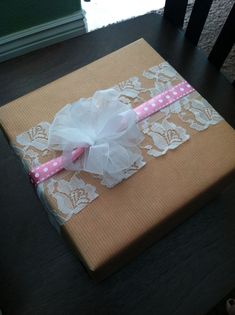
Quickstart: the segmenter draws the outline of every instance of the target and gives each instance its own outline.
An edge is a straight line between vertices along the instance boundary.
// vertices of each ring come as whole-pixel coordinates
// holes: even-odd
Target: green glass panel
[[[81,9],[81,5],[80,0],[0,0],[0,36],[2,36],[22,30],[34,26],[60,18],[73,13]]]

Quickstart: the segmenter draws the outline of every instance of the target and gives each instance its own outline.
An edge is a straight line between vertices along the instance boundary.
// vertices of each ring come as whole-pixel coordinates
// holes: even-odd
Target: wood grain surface
[[[182,224],[124,268],[99,284],[90,279],[82,265],[72,253],[68,245],[49,223],[45,212],[28,180],[21,163],[9,147],[3,134],[0,133],[0,207],[1,211],[0,224],[0,307],[5,315],[49,315],[54,314],[61,315],[120,314],[197,315],[204,314],[235,286],[235,210],[235,182],[213,201],[188,220]],[[187,80],[235,127],[235,90],[228,82],[207,60],[203,54],[192,46],[184,37],[183,33],[176,30],[155,13],[124,22],[120,23],[0,64],[0,101],[2,105],[88,63],[141,37],[148,41]]]

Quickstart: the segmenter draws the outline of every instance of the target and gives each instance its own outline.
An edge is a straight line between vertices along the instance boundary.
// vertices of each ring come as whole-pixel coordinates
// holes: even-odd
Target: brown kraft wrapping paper
[[[61,232],[66,236],[92,276],[97,279],[101,279],[109,275],[191,215],[210,199],[229,182],[234,175],[235,169],[235,131],[223,119],[201,131],[196,127],[189,128],[190,120],[180,120],[176,110],[171,117],[171,122],[184,127],[190,138],[175,149],[156,157],[148,154],[144,149],[143,154],[146,165],[126,180],[110,189],[100,184],[100,181],[84,173],[79,176],[87,183],[94,185],[99,196],[89,203],[80,211],[61,224]],[[165,61],[142,39],[98,60],[4,106],[0,110],[0,122],[8,137],[11,144],[17,146],[16,137],[43,121],[51,122],[54,116],[64,105],[72,102],[82,97],[91,97],[95,91],[111,87],[130,78],[141,76],[144,71]],[[56,212],[58,207],[57,201],[48,190],[43,190],[44,197],[52,209]],[[70,179],[74,172],[68,171],[63,171],[55,176],[55,180]],[[133,107],[138,106],[145,98],[149,100],[150,96],[142,89],[141,96],[135,103],[129,96]],[[152,88],[151,71],[142,78],[143,85]],[[47,152],[39,158],[41,163],[55,156],[55,152]],[[22,159],[29,169],[33,166],[31,162],[25,155],[20,154]],[[158,113],[149,120],[160,121],[162,113]],[[147,146],[152,142],[147,133],[144,141]],[[203,99],[196,91],[190,98]],[[173,85],[180,82],[180,75],[174,80]],[[165,84],[163,79],[159,75],[158,79]]]

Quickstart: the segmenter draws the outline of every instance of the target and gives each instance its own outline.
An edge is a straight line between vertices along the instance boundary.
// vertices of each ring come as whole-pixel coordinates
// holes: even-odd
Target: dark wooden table
[[[0,292],[0,305],[4,315],[55,315],[75,315],[154,314],[163,315],[182,314],[199,315],[205,313],[235,286],[235,183],[229,187],[213,201],[184,223],[180,225],[163,239],[147,250],[131,263],[109,278],[98,284],[90,279],[82,265],[72,253],[65,242],[49,223],[45,211],[37,198],[19,161],[1,131],[0,136]],[[105,28],[90,33],[0,64],[0,101],[2,105],[97,59],[141,37],[147,41],[235,127],[235,90],[227,81],[207,60],[203,54],[186,41],[182,32],[176,30],[161,17],[154,14],[150,14]]]

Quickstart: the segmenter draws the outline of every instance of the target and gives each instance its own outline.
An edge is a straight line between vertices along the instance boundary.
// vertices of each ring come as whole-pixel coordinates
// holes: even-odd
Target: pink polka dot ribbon
[[[171,104],[194,91],[194,88],[185,81],[184,81],[160,94],[157,95],[151,99],[140,105],[134,109],[138,117],[138,122],[150,116],[155,113]]]
[[[157,95],[151,99],[145,102],[134,109],[137,115],[137,122],[139,122],[164,108],[194,91],[193,87],[185,81],[182,82],[164,92]],[[30,180],[35,186],[42,182],[64,169],[64,160],[63,156],[60,156],[47,162],[37,167],[32,169],[29,173]],[[76,148],[72,153],[72,160],[75,161],[81,155],[84,153],[84,148]]]
[[[33,169],[29,172],[29,176],[32,183],[36,185],[37,185],[42,182],[64,169],[64,161],[65,163],[63,156],[60,156],[47,162]],[[78,148],[72,152],[72,161],[74,161],[80,156],[83,154],[84,150],[83,148]]]

